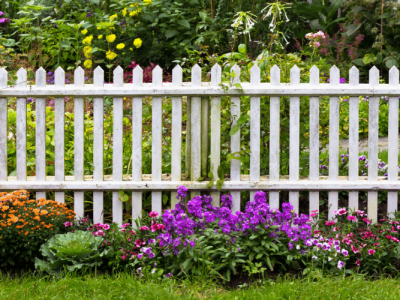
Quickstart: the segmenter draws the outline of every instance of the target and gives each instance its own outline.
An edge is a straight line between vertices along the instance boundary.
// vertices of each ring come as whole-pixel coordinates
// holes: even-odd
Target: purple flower
[[[152,244],[156,241],[153,239],[149,239],[148,242],[148,244]]]
[[[346,82],[346,79],[344,78],[340,78],[340,84],[342,84]]]
[[[344,266],[344,262],[340,261],[338,261],[338,263],[337,268],[340,269]]]
[[[148,255],[149,258],[154,258],[155,256],[156,255],[152,252],[151,251]]]
[[[171,278],[173,275],[170,273],[168,273],[165,275],[167,278]]]
[[[91,13],[88,13],[86,16],[86,18],[90,17],[91,15]]]
[[[4,14],[1,10],[0,12],[0,16],[4,15]]]
[[[341,251],[344,256],[347,256],[348,255],[348,251],[344,249],[341,250],[343,251]]]
[[[182,200],[186,198],[187,192],[188,191],[186,187],[184,186],[179,186],[177,191],[177,195],[178,194],[176,198],[179,199],[179,196]]]

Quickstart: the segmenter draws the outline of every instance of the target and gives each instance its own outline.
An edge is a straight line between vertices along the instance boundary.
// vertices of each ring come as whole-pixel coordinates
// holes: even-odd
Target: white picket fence
[[[161,191],[174,191],[180,184],[192,191],[208,190],[206,181],[182,181],[182,97],[186,96],[191,105],[191,178],[200,178],[202,157],[201,148],[202,140],[201,123],[202,101],[211,99],[211,141],[210,166],[214,179],[218,179],[217,169],[220,164],[221,106],[221,96],[231,96],[232,125],[236,124],[240,111],[241,96],[250,96],[251,105],[250,124],[250,176],[240,174],[240,160],[231,160],[230,180],[224,183],[222,190],[231,192],[233,196],[233,210],[240,210],[240,191],[250,191],[252,196],[258,190],[269,191],[269,199],[271,207],[279,207],[279,191],[289,191],[289,199],[298,213],[299,209],[299,191],[309,191],[310,210],[319,210],[319,191],[329,191],[329,216],[333,217],[333,211],[338,209],[338,191],[349,190],[349,206],[358,209],[358,191],[368,191],[368,216],[377,221],[377,194],[379,190],[388,190],[388,212],[397,211],[397,194],[400,189],[398,178],[398,119],[400,88],[399,83],[399,72],[394,66],[390,71],[388,84],[379,84],[379,71],[374,66],[369,72],[369,84],[359,84],[359,71],[354,66],[350,71],[350,84],[339,84],[340,76],[337,66],[330,69],[330,84],[319,84],[319,69],[315,66],[310,69],[310,84],[300,83],[300,69],[295,66],[290,71],[290,84],[280,84],[280,69],[275,65],[271,70],[271,83],[260,83],[260,70],[256,65],[251,68],[251,79],[249,83],[241,83],[242,89],[233,87],[226,91],[221,88],[221,66],[215,65],[211,70],[211,82],[201,82],[201,68],[196,64],[192,69],[191,82],[182,82],[182,69],[178,66],[172,70],[172,83],[162,83],[162,68],[156,67],[153,71],[153,80],[152,84],[143,83],[143,71],[139,66],[133,70],[133,82],[129,84],[123,83],[123,70],[118,66],[114,71],[113,84],[104,84],[104,72],[99,66],[94,70],[94,84],[84,84],[84,71],[79,67],[74,74],[74,84],[65,85],[65,72],[59,67],[55,72],[55,85],[46,85],[46,72],[41,67],[36,73],[36,85],[27,85],[27,72],[21,68],[17,74],[17,86],[7,86],[7,71],[0,69],[0,190],[11,190],[24,189],[38,192],[37,198],[45,197],[45,191],[55,191],[57,201],[64,202],[65,191],[74,191],[74,208],[79,218],[84,215],[83,191],[93,191],[93,214],[95,223],[103,220],[103,191],[113,191],[113,222],[122,223],[122,203],[119,199],[119,190],[132,191],[132,216],[137,218],[142,212],[142,191],[152,191],[152,210],[161,212],[162,202]],[[387,181],[377,176],[379,96],[389,96],[389,161]],[[300,96],[310,96],[310,142],[309,179],[299,180],[299,146]],[[369,164],[368,181],[358,176],[359,95],[369,96]],[[339,178],[339,96],[350,96],[350,110],[349,177]],[[290,96],[290,146],[289,179],[279,178],[280,96]],[[319,98],[322,94],[330,97],[329,135],[329,177],[322,181],[319,174]],[[74,176],[64,176],[64,96],[74,96]],[[103,100],[105,96],[113,97],[113,176],[103,177]],[[17,176],[13,178],[7,175],[7,97],[17,97]],[[270,96],[270,154],[269,176],[260,176],[260,96]],[[167,176],[161,172],[162,140],[162,99],[165,95],[172,98],[172,128],[171,175]],[[146,96],[152,96],[152,174],[142,174],[142,99]],[[45,137],[46,133],[45,102],[48,96],[55,97],[55,177],[46,177],[45,167],[46,161]],[[27,97],[36,97],[36,178],[27,178],[26,136],[27,120]],[[84,100],[86,96],[94,97],[93,117],[94,121],[93,144],[93,178],[89,180],[84,175]],[[122,142],[123,138],[123,97],[133,97],[132,114],[132,173],[130,177],[123,176]],[[231,153],[240,151],[241,130],[231,136]],[[235,65],[232,69],[236,76],[231,83],[240,83],[240,68]],[[215,185],[210,191],[218,204],[219,194]]]

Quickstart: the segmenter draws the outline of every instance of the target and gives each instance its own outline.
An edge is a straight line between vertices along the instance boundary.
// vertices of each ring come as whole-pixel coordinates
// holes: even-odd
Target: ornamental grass
[[[75,212],[67,208],[65,204],[55,201],[42,198],[37,200],[29,199],[29,192],[23,190],[7,193],[0,193],[0,266],[8,266],[25,267],[33,264],[35,257],[39,255],[39,247],[53,235],[66,232],[64,222],[75,220]]]

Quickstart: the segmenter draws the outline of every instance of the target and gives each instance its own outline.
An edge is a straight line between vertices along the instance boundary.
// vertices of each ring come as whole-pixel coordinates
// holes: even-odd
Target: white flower
[[[11,131],[8,135],[8,139],[10,140],[13,139],[14,136],[12,132]]]
[[[154,274],[156,270],[157,269],[152,269],[151,273]]]
[[[331,261],[333,259],[330,257],[328,257],[328,261]]]
[[[300,245],[297,245],[296,248],[298,251],[300,249]]]

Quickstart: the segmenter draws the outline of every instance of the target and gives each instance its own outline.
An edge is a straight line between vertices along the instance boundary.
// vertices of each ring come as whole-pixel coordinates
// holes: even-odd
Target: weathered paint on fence
[[[240,210],[241,200],[240,191],[250,191],[252,196],[260,189],[269,191],[270,206],[279,208],[279,191],[287,190],[295,211],[299,212],[299,191],[309,191],[310,210],[319,210],[319,191],[328,191],[331,218],[338,205],[338,191],[349,190],[349,206],[358,209],[358,190],[368,190],[368,216],[377,221],[377,191],[388,190],[388,213],[396,212],[398,204],[397,193],[400,189],[398,178],[398,118],[400,90],[399,81],[399,72],[394,66],[389,72],[389,84],[379,84],[379,70],[375,67],[370,70],[370,84],[359,84],[359,72],[354,66],[350,71],[350,84],[339,84],[340,73],[338,68],[332,66],[329,84],[320,84],[319,71],[314,65],[310,70],[310,84],[300,83],[300,70],[295,65],[290,72],[290,84],[280,84],[280,69],[275,65],[271,70],[271,83],[260,83],[260,69],[256,66],[251,67],[249,84],[240,82],[240,68],[236,65],[231,69],[235,74],[231,84],[240,83],[241,88],[221,89],[221,67],[216,65],[211,69],[211,83],[201,82],[201,68],[196,64],[192,69],[191,83],[182,82],[182,70],[180,66],[174,67],[172,83],[162,83],[162,68],[156,67],[153,71],[153,84],[143,83],[143,71],[139,66],[133,70],[132,84],[123,84],[123,70],[118,66],[113,73],[113,84],[104,84],[104,71],[98,66],[94,72],[94,85],[84,84],[84,70],[79,67],[74,73],[74,84],[65,85],[65,72],[59,67],[55,72],[55,86],[46,86],[46,71],[41,68],[36,72],[36,85],[27,85],[27,75],[25,69],[19,69],[17,86],[7,86],[7,72],[0,68],[0,190],[26,189],[38,191],[37,198],[45,197],[45,191],[56,191],[56,200],[64,202],[65,191],[75,191],[74,208],[79,218],[84,216],[83,191],[93,191],[94,222],[103,221],[103,191],[112,191],[113,221],[121,224],[123,208],[119,195],[120,190],[132,191],[132,217],[140,216],[142,209],[142,191],[152,191],[152,209],[161,213],[162,204],[161,191],[171,191],[172,198],[176,197],[175,188],[183,184],[196,193],[209,189],[216,205],[220,194],[215,188],[207,189],[208,182],[197,182],[198,177],[205,174],[208,159],[214,182],[219,179],[217,170],[221,160],[221,97],[230,96],[232,126],[236,124],[240,115],[241,97],[250,95],[250,175],[243,175],[240,160],[231,160],[230,179],[224,183],[222,190],[231,192],[233,196],[233,210]],[[358,98],[361,94],[369,97],[369,175],[367,180],[358,176]],[[389,157],[388,178],[377,177],[379,96],[389,96]],[[319,96],[330,95],[329,177],[319,176]],[[310,96],[310,144],[309,179],[299,178],[300,96]],[[339,96],[350,96],[349,131],[349,177],[339,177]],[[290,110],[289,177],[279,174],[280,96],[290,96]],[[74,96],[74,176],[65,176],[64,157],[64,96]],[[7,175],[7,97],[17,97],[17,168],[16,177]],[[113,96],[113,176],[103,176],[103,113],[105,96]],[[142,97],[152,95],[152,174],[142,174]],[[260,124],[260,96],[270,96],[270,123],[269,176],[260,176]],[[55,177],[46,176],[45,119],[45,99],[49,96],[55,97]],[[36,97],[36,177],[27,177],[26,136],[27,97]],[[172,98],[172,123],[171,175],[162,174],[162,99],[165,95]],[[94,97],[93,119],[94,123],[93,140],[93,176],[84,176],[84,99],[87,95]],[[132,175],[123,174],[122,148],[123,134],[123,98],[132,95]],[[182,172],[182,96],[188,100],[187,148],[186,152],[191,159],[186,165],[190,170],[191,181],[185,181]],[[239,129],[230,139],[230,153],[240,152],[241,133]],[[208,103],[211,109],[209,131],[208,126]],[[210,156],[206,155],[208,147],[210,137]]]

